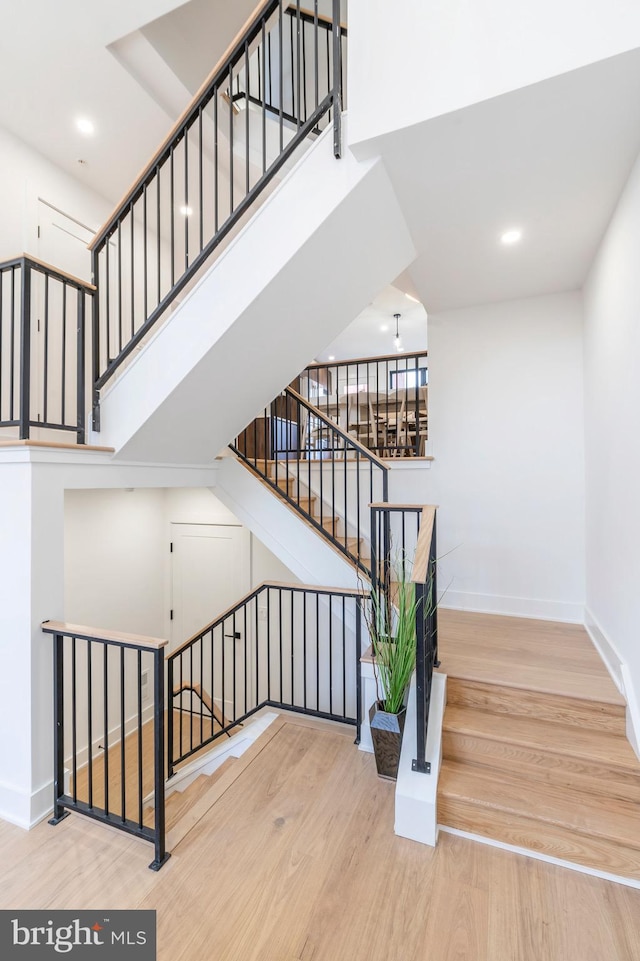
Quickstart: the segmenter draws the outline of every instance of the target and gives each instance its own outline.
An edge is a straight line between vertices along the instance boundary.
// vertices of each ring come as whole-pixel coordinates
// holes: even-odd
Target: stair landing
[[[448,678],[448,700],[443,729],[443,760],[438,792],[438,811],[440,824],[619,876],[640,880],[640,833],[636,808],[640,799],[640,762],[625,738],[625,703],[582,626],[519,618],[439,610],[439,657]]]

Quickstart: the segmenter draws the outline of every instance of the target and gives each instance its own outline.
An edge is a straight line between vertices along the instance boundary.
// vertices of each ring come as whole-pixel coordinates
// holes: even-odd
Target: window
[[[422,367],[407,370],[395,371],[391,371],[389,375],[390,379],[390,390],[426,386],[428,382],[428,372],[426,367]]]

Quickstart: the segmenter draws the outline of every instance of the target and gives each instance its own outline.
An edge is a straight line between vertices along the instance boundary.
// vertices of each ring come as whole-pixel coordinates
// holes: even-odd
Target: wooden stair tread
[[[438,793],[441,810],[446,818],[447,799],[458,800],[508,816],[512,814],[591,837],[597,837],[640,852],[640,832],[638,828],[637,804],[626,800],[583,794],[536,782],[529,777],[506,774],[502,771],[493,773],[487,768],[461,764],[444,759],[441,770]]]
[[[598,761],[612,767],[619,767],[630,773],[640,776],[640,763],[626,737],[595,729],[590,729],[543,720],[493,714],[471,708],[448,704],[444,718],[444,731],[475,736],[558,754],[582,758],[587,761]]]
[[[623,707],[625,702],[615,686],[584,628],[580,625],[513,617],[448,610],[441,607],[439,614],[439,653],[448,676],[465,680],[496,684],[506,687],[579,698]]]
[[[447,705],[458,705],[477,709],[501,716],[518,716],[607,731],[620,736],[626,736],[625,705],[610,704],[554,694],[549,694],[487,682],[465,680],[448,675],[447,686]]]

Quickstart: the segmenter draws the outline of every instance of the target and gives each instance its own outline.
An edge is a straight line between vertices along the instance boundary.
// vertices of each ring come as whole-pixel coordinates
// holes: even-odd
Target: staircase
[[[443,759],[438,793],[439,821],[443,825],[616,875],[640,880],[640,832],[638,828],[638,804],[640,800],[640,762],[629,745],[625,731],[625,706],[583,628],[576,625],[440,611],[440,653],[448,678],[448,702],[444,720]]]

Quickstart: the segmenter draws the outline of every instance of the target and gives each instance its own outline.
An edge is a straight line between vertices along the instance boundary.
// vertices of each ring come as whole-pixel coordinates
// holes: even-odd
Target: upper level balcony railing
[[[421,351],[309,365],[292,385],[306,400],[380,457],[425,456],[428,431],[428,380],[427,351]]]

